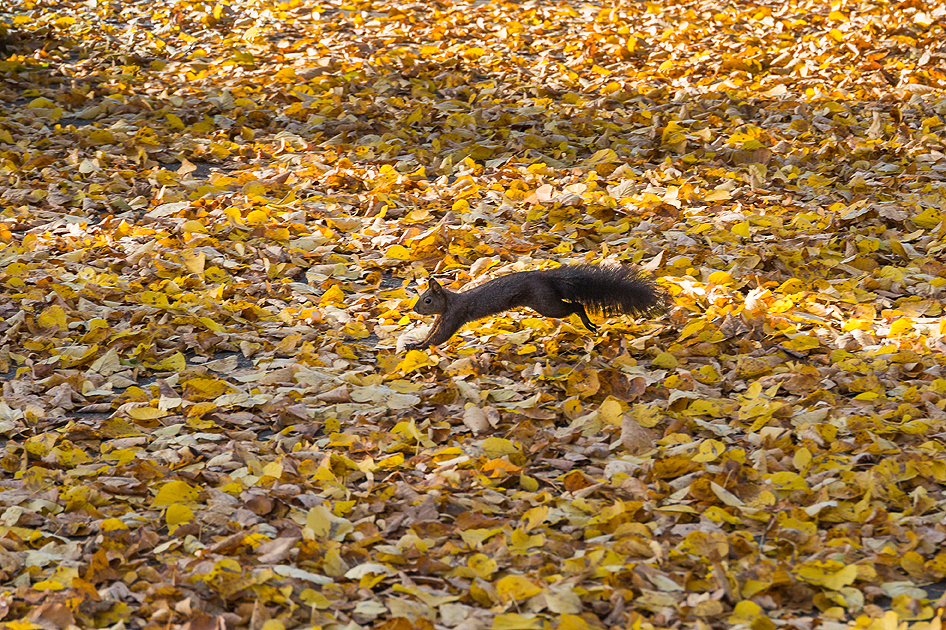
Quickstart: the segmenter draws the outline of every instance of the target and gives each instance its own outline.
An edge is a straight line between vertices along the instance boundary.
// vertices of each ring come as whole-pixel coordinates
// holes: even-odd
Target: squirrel
[[[425,340],[405,345],[405,349],[410,350],[439,345],[452,337],[464,324],[517,307],[526,306],[547,317],[563,318],[576,313],[586,328],[596,334],[597,329],[587,316],[586,307],[593,312],[608,316],[622,314],[642,315],[658,309],[664,303],[664,295],[659,288],[633,271],[620,266],[566,265],[553,269],[519,272],[501,276],[465,292],[453,292],[446,289],[433,278],[429,280],[427,289],[418,299],[413,309],[417,314],[438,316]]]

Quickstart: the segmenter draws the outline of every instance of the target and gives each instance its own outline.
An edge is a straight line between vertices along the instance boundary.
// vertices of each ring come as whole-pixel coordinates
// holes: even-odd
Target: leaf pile
[[[298,2],[171,0],[141,3],[16,0],[0,10],[0,405],[0,622],[16,630],[80,627],[178,628],[585,629],[616,628],[938,628],[946,573],[946,389],[943,302],[946,283],[946,56],[943,3],[763,2]],[[455,288],[507,272],[603,259],[642,266],[668,291],[673,307],[650,321],[612,317],[593,338],[579,324],[517,310],[468,326],[437,351],[404,353],[397,339],[421,322],[409,310],[417,289],[433,273]]]

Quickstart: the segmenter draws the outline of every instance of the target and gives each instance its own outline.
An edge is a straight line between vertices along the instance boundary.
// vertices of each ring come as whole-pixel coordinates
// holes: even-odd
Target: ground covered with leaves
[[[943,3],[775,2],[297,2],[172,0],[101,2],[15,0],[0,9],[0,574],[0,619],[9,629],[123,628],[527,629],[676,628],[938,628],[946,570],[946,387],[943,312],[946,260],[946,7]],[[611,318],[592,336],[579,324],[518,310],[473,324],[436,350],[404,352],[401,336],[423,321],[409,307],[431,273],[453,288],[512,271],[603,260],[639,266],[668,292],[667,313],[645,319]]]

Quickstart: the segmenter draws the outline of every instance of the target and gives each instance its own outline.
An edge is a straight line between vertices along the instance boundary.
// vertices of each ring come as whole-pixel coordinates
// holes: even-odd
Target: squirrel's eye
[[[429,297],[425,299],[425,303],[428,304],[432,303],[431,302],[431,297],[430,299]]]

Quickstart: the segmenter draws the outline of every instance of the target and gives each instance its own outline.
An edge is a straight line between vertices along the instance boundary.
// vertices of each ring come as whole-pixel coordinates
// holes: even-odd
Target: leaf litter
[[[938,3],[511,3],[87,2],[18,0],[0,10],[0,367],[5,376],[0,403],[0,619],[9,628],[123,627],[477,628],[939,628],[946,571],[944,334],[944,8]],[[438,351],[401,353],[397,339],[421,323],[410,303],[430,273],[459,285],[550,263],[604,261],[638,265],[661,280],[673,304],[664,318],[607,320],[593,338],[579,324],[517,311],[472,324]]]

